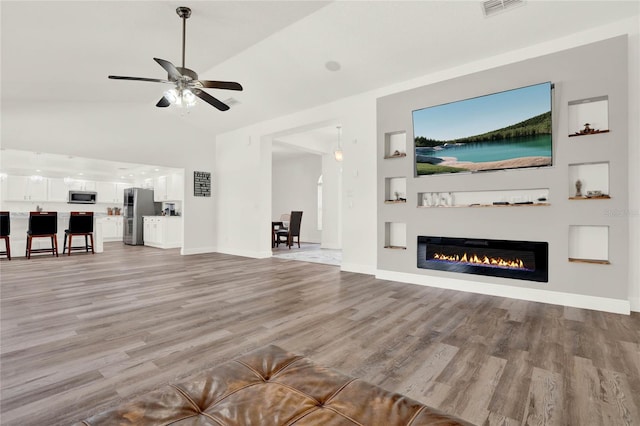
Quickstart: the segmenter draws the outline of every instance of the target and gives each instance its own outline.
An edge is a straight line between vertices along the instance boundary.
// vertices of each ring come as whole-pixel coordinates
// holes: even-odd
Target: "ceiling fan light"
[[[182,103],[187,107],[191,107],[195,105],[196,101],[196,97],[194,93],[190,90],[185,88],[182,92]]]
[[[178,101],[178,93],[176,89],[170,89],[164,93],[164,97],[172,104],[176,104]]]

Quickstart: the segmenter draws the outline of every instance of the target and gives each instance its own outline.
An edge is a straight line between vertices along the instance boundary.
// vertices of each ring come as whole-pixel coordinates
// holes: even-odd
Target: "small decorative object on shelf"
[[[582,197],[582,193],[581,190],[582,186],[582,182],[578,179],[575,184],[576,190],[575,197]]]
[[[387,204],[406,203],[406,198],[402,197],[402,193],[398,192],[400,191],[395,191],[394,193],[395,199],[385,200],[386,205]]]
[[[573,136],[579,136],[586,135],[609,132],[609,130],[604,130],[594,129],[590,127],[590,123],[585,123],[584,125],[584,129],[578,131],[573,134],[569,135],[570,137]]]
[[[395,150],[392,155],[388,155],[384,158],[388,159],[391,158],[395,158],[406,157],[406,153],[402,152],[398,151],[400,150]]]

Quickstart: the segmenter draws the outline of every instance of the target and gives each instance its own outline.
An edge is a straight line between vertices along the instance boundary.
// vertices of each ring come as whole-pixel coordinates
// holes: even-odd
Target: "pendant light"
[[[341,126],[337,126],[338,134],[338,144],[336,149],[334,152],[334,157],[336,161],[341,162],[343,159],[343,153],[340,142],[341,142]]]

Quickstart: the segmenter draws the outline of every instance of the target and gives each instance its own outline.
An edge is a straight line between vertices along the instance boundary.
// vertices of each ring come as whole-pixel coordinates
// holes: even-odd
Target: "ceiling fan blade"
[[[156,107],[166,107],[170,106],[170,102],[167,98],[163,96],[158,102],[156,105]]]
[[[159,79],[147,78],[136,77],[120,76],[109,75],[108,78],[111,79],[129,80],[142,81],[154,82],[167,83],[172,83],[171,81]]]
[[[174,65],[170,62],[162,59],[156,58],[153,59],[164,68],[167,72],[168,73],[170,78],[174,80],[178,80],[182,75]]]
[[[199,90],[194,90],[194,94],[206,102],[218,109],[222,111],[227,111],[230,107],[214,97],[203,91],[198,89]]]
[[[242,91],[243,88],[240,83],[234,82],[218,81],[200,80],[199,81],[204,88],[213,88],[229,90],[233,90]]]

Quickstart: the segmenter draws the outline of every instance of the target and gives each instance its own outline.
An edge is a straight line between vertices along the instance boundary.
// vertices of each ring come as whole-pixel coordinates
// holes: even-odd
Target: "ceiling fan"
[[[243,90],[242,86],[236,82],[199,80],[196,72],[185,67],[185,54],[186,20],[191,16],[191,9],[187,7],[177,7],[176,12],[183,21],[182,42],[182,67],[176,67],[169,61],[157,58],[153,59],[168,72],[168,80],[150,78],[119,76],[109,75],[108,78],[112,79],[146,81],[172,84],[176,87],[167,91],[155,106],[160,107],[167,107],[172,104],[183,107],[190,107],[195,105],[197,97],[222,111],[228,110],[229,106],[201,89],[206,88],[210,88],[241,91]]]

